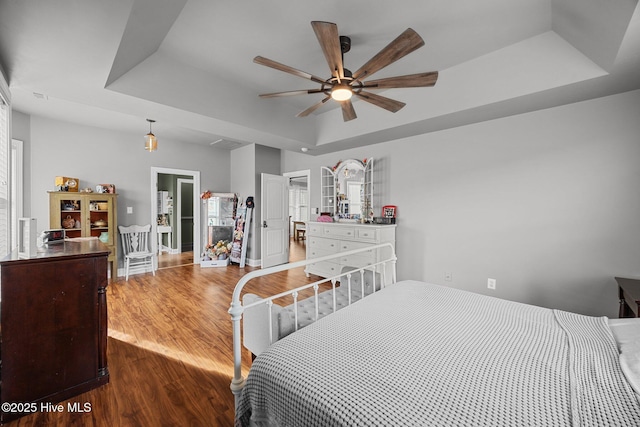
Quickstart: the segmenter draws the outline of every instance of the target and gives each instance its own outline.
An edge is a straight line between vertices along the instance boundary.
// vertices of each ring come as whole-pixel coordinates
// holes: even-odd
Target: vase
[[[102,232],[99,237],[99,240],[104,243],[107,243],[109,239],[109,235],[108,232]]]
[[[227,256],[226,254],[221,254],[219,255],[218,256],[218,260],[224,260],[228,257]]]

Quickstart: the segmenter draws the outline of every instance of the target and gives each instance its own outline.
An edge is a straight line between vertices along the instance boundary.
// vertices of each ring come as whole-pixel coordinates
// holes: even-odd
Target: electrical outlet
[[[132,214],[133,212],[133,207],[127,207],[127,214]]]
[[[496,288],[496,279],[490,278],[488,278],[487,284],[487,288],[490,289],[495,290]]]
[[[445,277],[444,275],[445,281],[452,281],[452,273],[448,272],[445,272]]]

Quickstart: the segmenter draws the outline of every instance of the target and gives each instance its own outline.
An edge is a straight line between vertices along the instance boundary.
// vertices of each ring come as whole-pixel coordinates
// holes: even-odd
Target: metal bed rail
[[[380,274],[380,288],[396,282],[396,263],[397,259],[394,246],[390,243],[385,243],[377,245],[338,253],[326,256],[289,263],[253,271],[243,276],[237,283],[233,292],[231,305],[228,311],[231,316],[233,331],[233,348],[234,374],[230,388],[234,395],[236,407],[241,392],[245,383],[245,379],[242,375],[241,324],[242,316],[245,310],[265,303],[268,308],[269,342],[274,343],[272,323],[272,306],[274,300],[291,295],[293,299],[294,315],[294,330],[298,331],[298,293],[309,288],[314,288],[315,306],[315,317],[314,321],[318,321],[318,289],[321,284],[331,282],[333,293],[333,312],[336,312],[336,282],[345,277],[348,290],[348,305],[352,305],[351,294],[351,279],[354,274],[360,273],[361,299],[365,298],[364,277],[365,271],[373,271],[373,283],[371,295],[376,292],[376,273]],[[363,267],[355,267],[351,270],[288,290],[259,300],[243,306],[241,300],[242,291],[248,282],[257,278],[285,271],[303,267],[320,262],[333,260],[342,257],[386,248],[390,249],[390,255],[379,261]],[[389,263],[391,271],[386,271]]]

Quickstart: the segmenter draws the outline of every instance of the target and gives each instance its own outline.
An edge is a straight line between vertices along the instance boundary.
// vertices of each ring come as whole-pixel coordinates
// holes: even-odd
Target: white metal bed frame
[[[253,271],[242,277],[235,286],[229,311],[231,317],[233,329],[233,348],[234,374],[230,388],[234,395],[236,409],[239,400],[240,394],[245,384],[245,379],[242,375],[241,328],[240,324],[244,310],[262,304],[266,304],[268,308],[269,342],[273,345],[272,314],[273,300],[291,295],[293,299],[295,326],[295,331],[298,331],[298,295],[300,291],[310,288],[314,288],[315,306],[315,317],[314,321],[318,320],[318,290],[320,284],[331,282],[333,293],[333,312],[336,312],[336,283],[341,278],[346,277],[346,284],[348,288],[348,305],[351,305],[351,276],[360,272],[361,294],[361,299],[365,298],[364,279],[365,271],[371,271],[373,275],[373,284],[371,294],[376,293],[376,273],[380,274],[380,288],[396,282],[396,256],[394,247],[391,242],[354,250],[341,252],[323,257],[315,258]],[[256,278],[284,271],[302,267],[319,262],[328,261],[344,256],[385,249],[390,249],[390,256],[380,261],[326,278],[265,298],[243,306],[241,299],[242,290],[247,283]],[[390,272],[387,274],[387,264],[390,264]]]

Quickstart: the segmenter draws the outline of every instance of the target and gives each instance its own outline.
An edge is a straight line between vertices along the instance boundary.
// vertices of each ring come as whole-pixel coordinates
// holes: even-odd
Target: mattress
[[[627,379],[640,399],[640,318],[626,318],[624,319],[609,319],[609,325],[615,338],[620,355],[620,365]]]
[[[301,426],[374,426],[378,425],[429,426],[598,426],[640,426],[640,405],[620,366],[618,348],[605,318],[591,317],[516,303],[440,286],[405,280],[390,286],[275,343],[254,361],[238,403],[236,425]]]

